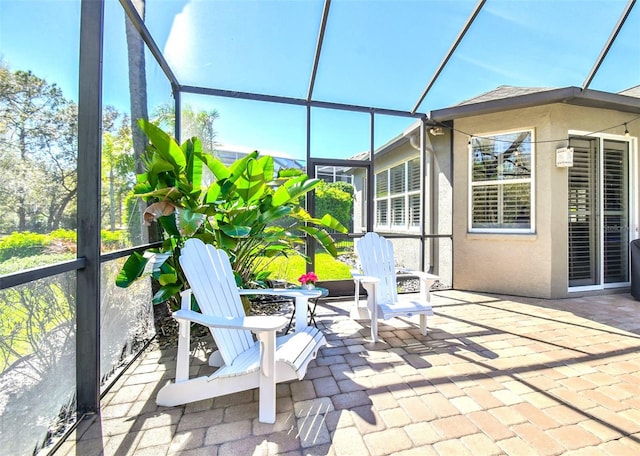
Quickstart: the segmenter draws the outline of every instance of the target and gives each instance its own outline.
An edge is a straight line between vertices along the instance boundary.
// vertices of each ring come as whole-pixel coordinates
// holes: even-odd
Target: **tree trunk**
[[[78,189],[74,189],[67,194],[60,202],[55,212],[52,209],[53,217],[51,223],[50,230],[55,230],[60,228],[62,219],[65,211],[70,202],[75,198]]]
[[[133,142],[134,156],[136,164],[136,173],[143,173],[143,166],[141,158],[145,151],[147,142],[146,137],[137,124],[138,119],[148,119],[146,76],[144,50],[144,42],[128,16],[125,16],[125,22],[128,52],[129,78],[131,113],[131,129]],[[136,223],[129,226],[132,244],[139,245],[147,242],[149,235],[141,224]],[[132,0],[133,4],[143,21],[145,17],[145,0]],[[144,220],[142,215],[146,207],[139,205],[140,220]]]
[[[109,175],[109,188],[110,210],[110,230],[115,232],[116,226],[116,211],[115,190],[115,184],[114,182],[115,178],[113,170],[113,164],[111,164]]]

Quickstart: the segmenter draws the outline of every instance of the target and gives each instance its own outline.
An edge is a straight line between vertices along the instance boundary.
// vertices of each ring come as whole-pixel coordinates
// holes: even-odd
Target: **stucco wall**
[[[427,135],[426,147],[428,152],[433,152],[433,186],[429,193],[432,204],[432,217],[431,234],[444,236],[435,238],[429,243],[432,247],[431,251],[425,252],[425,263],[432,266],[432,272],[440,276],[440,282],[446,287],[452,287],[453,269],[453,252],[452,247],[453,243],[450,237],[453,228],[453,197],[454,191],[453,186],[451,142],[451,132],[446,129],[446,135],[436,136]]]
[[[454,263],[453,286],[457,289],[480,291],[546,298],[555,298],[568,296],[567,259],[567,169],[555,167],[555,150],[560,147],[567,147],[568,130],[596,131],[626,121],[631,117],[628,113],[558,104],[515,110],[456,120],[454,138],[454,196],[453,211]],[[535,234],[481,234],[468,232],[469,153],[468,148],[469,135],[480,135],[520,129],[534,129],[535,141]],[[622,129],[610,133],[623,134]]]
[[[453,193],[452,189],[451,138],[448,130],[445,135],[439,136],[425,135],[427,153],[426,170],[426,175],[424,183],[426,207],[424,216],[426,234],[450,235],[452,231],[452,205]],[[439,275],[443,284],[450,286],[452,282],[452,266],[453,260],[452,243],[449,238],[439,239],[435,238],[426,242],[424,256],[424,262],[426,270]],[[375,158],[375,173],[390,168],[419,156],[419,151],[407,141],[394,149]],[[407,267],[418,268],[420,264],[420,254],[419,241],[415,239],[393,239],[394,249],[398,264]],[[382,234],[389,233],[399,235],[405,234],[414,235],[420,234],[419,230],[388,230],[376,229]]]

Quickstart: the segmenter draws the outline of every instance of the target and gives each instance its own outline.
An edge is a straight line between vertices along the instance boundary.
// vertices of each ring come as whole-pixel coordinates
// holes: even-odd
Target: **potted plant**
[[[138,123],[151,142],[144,160],[145,172],[138,175],[134,194],[151,203],[144,214],[145,223],[158,222],[162,228],[164,240],[161,248],[143,254],[135,252],[127,259],[117,278],[117,286],[126,287],[148,272],[158,281],[159,289],[152,299],[155,304],[175,298],[187,285],[178,261],[181,247],[188,238],[196,237],[226,251],[229,255],[238,285],[247,288],[262,287],[269,274],[267,267],[270,260],[278,256],[303,255],[300,249],[305,235],[312,236],[330,255],[337,256],[336,247],[329,231],[346,232],[346,228],[328,214],[319,219],[313,217],[301,206],[301,198],[322,182],[317,179],[311,179],[300,170],[286,170],[275,177],[273,157],[260,155],[256,150],[229,166],[203,151],[199,139],[192,138],[179,145],[176,140],[152,123],[142,119]]]

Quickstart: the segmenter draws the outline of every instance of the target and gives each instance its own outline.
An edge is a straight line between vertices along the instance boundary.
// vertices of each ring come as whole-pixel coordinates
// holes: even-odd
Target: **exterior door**
[[[610,286],[621,286],[629,283],[629,234],[630,230],[629,191],[629,142],[593,137],[577,137],[570,140],[570,145],[574,150],[574,161],[568,172],[569,198],[568,202],[569,288],[601,289]]]

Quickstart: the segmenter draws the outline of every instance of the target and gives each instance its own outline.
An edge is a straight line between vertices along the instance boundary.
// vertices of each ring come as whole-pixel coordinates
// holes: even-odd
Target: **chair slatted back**
[[[380,282],[376,288],[376,303],[394,303],[398,300],[395,262],[393,248],[393,244],[388,240],[374,232],[369,232],[357,241],[356,246],[357,252],[364,275],[379,278]]]
[[[227,254],[222,250],[217,249],[212,245],[206,244],[195,237],[186,241],[181,251],[180,263],[202,313],[206,315],[222,317],[244,317],[245,313]],[[235,358],[254,344],[251,332],[247,330],[235,330],[219,328],[210,328],[215,341],[226,365],[231,365]]]

